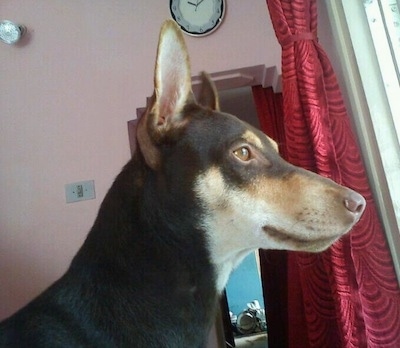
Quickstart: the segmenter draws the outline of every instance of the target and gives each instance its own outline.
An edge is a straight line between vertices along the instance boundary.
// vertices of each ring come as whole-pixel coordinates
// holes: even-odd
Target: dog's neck
[[[226,286],[230,275],[235,268],[242,262],[245,257],[255,249],[249,249],[247,250],[243,250],[235,253],[231,253],[223,256],[219,253],[221,255],[211,255],[216,272],[217,277],[216,278],[216,288],[221,293]]]

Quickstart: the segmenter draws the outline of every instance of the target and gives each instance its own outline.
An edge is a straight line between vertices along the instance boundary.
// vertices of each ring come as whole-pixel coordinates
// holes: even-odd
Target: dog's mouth
[[[289,232],[285,230],[276,228],[272,226],[264,226],[262,229],[269,237],[280,245],[285,245],[289,249],[297,251],[306,251],[317,252],[325,250],[341,237],[345,233],[339,233],[335,235],[315,237],[304,237],[300,235],[296,235],[292,232]],[[314,228],[312,232],[316,233],[315,232]]]

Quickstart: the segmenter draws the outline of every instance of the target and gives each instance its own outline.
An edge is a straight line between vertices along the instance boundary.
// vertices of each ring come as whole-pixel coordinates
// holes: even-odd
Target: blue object
[[[261,308],[265,308],[263,299],[263,295],[260,275],[259,275],[255,253],[252,253],[247,256],[237,269],[233,271],[226,286],[226,290],[229,308],[230,311],[237,315],[247,308],[247,303],[257,300],[259,301]]]

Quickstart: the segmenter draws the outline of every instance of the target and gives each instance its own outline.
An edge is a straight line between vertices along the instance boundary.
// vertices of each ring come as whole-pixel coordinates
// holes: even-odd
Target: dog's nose
[[[366,204],[366,202],[363,196],[354,191],[350,190],[347,194],[344,199],[344,204],[347,210],[357,215],[361,215],[363,212],[365,208]]]

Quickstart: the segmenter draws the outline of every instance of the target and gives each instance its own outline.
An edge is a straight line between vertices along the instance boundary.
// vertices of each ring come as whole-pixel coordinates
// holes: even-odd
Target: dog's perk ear
[[[203,106],[210,109],[218,111],[220,110],[218,93],[215,85],[211,79],[211,78],[206,72],[202,72],[201,75],[201,88],[200,93],[198,99],[198,103]]]
[[[150,104],[145,114],[139,122],[137,132],[137,137],[139,146],[148,166],[156,170],[160,164],[160,154],[158,146],[162,143],[165,135],[169,130],[178,128],[184,124],[182,117],[181,112],[188,100],[192,98],[190,64],[188,55],[182,32],[173,20],[166,20],[163,25],[160,32],[155,69],[154,82],[154,93]]]

